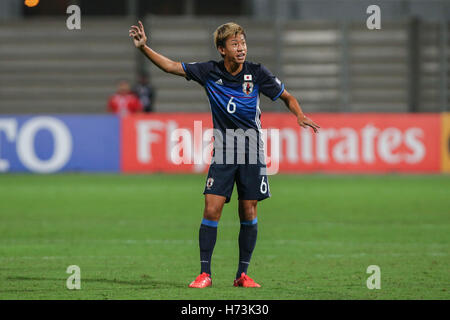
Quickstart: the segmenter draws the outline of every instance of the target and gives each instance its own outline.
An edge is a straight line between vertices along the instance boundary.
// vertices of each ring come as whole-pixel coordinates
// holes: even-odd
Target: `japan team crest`
[[[214,182],[214,179],[210,177],[210,178],[207,179],[207,181],[206,185],[209,190],[212,186]]]
[[[247,82],[247,81],[243,83],[243,91],[246,95],[250,95],[252,93],[253,89],[253,82]]]

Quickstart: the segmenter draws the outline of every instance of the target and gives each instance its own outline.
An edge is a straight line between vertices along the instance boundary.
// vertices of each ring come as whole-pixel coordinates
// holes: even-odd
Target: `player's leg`
[[[211,275],[211,259],[216,240],[218,223],[220,219],[224,204],[230,200],[234,184],[234,177],[237,169],[236,166],[223,164],[215,164],[215,163],[210,166],[206,181],[204,193],[205,195],[205,204],[202,223],[201,223],[199,235],[199,239],[201,262],[201,273],[205,272]]]
[[[201,266],[200,275],[195,280],[190,283],[189,287],[194,288],[204,288],[212,285],[211,274],[211,260],[217,237],[217,229],[223,207],[227,198],[226,197],[212,194],[205,194],[205,206],[202,220],[199,231],[200,264]]]
[[[249,266],[253,251],[256,245],[257,235],[258,230],[257,219],[257,200],[239,200],[239,207],[240,229],[238,241],[239,245],[239,258],[238,269],[236,275],[236,279],[240,277],[242,273],[247,274],[247,270]]]
[[[211,194],[205,194],[205,205],[202,222],[200,226],[199,235],[200,259],[201,269],[200,273],[204,273],[211,274],[211,257],[216,243],[218,223],[220,219],[223,207],[227,197]]]
[[[216,241],[218,225],[224,204],[229,202],[232,193],[234,182],[234,174],[237,169],[230,166],[212,164],[209,170],[204,191],[205,197],[205,204],[202,221],[200,226],[199,233],[200,261],[201,268],[200,275],[188,286],[194,288],[203,288],[211,285],[211,260]]]
[[[237,175],[236,181],[239,197],[239,216],[240,220],[239,245],[239,258],[238,269],[236,275],[235,286],[254,287],[261,287],[246,275],[256,243],[258,230],[257,217],[257,202],[270,197],[267,177],[264,170],[260,170],[265,165],[259,164],[248,164],[240,166]]]

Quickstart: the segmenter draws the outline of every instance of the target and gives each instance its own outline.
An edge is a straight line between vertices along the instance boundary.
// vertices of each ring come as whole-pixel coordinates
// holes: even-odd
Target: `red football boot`
[[[258,284],[252,279],[247,275],[245,273],[241,273],[241,276],[237,279],[234,280],[234,286],[236,287],[240,286],[241,287],[248,287],[246,288],[253,287],[262,287]]]
[[[203,272],[193,281],[189,284],[189,287],[192,288],[204,288],[212,285],[212,280],[210,274]]]

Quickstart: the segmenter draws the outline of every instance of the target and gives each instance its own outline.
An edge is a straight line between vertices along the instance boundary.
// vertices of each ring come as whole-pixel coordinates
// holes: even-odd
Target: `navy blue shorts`
[[[266,166],[262,164],[222,164],[212,163],[209,169],[203,194],[213,194],[226,197],[226,204],[230,201],[235,181],[237,187],[239,200],[256,200],[261,201],[271,196],[270,192],[268,179],[265,173]]]

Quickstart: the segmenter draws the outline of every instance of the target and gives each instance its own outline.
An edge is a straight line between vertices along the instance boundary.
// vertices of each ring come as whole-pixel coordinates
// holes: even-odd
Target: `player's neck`
[[[224,66],[228,73],[229,73],[234,76],[241,72],[243,68],[243,64],[235,63],[235,62],[224,59]]]

